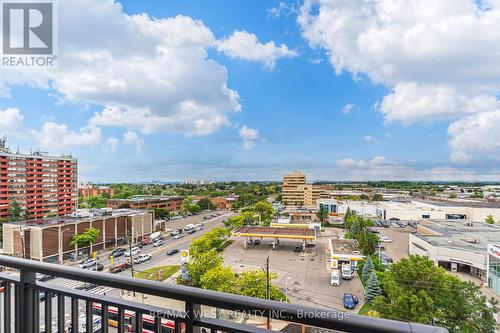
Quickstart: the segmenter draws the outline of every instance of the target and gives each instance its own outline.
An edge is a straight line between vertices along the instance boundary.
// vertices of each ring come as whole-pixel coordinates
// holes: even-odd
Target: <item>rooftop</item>
[[[93,221],[105,217],[110,217],[131,216],[141,214],[148,211],[142,210],[121,209],[111,210],[109,209],[105,210],[101,210],[97,209],[88,216],[75,216],[77,215],[59,217],[61,216],[42,218],[38,219],[34,219],[23,221],[12,222],[8,222],[8,224],[13,224],[25,226],[39,226],[39,227],[73,223],[89,221]]]
[[[424,227],[433,232],[440,233],[437,235],[421,235],[421,229],[417,229],[418,234],[416,236],[434,246],[445,247],[461,250],[465,250],[481,254],[486,253],[487,244],[500,244],[500,227],[482,222],[458,220],[422,220],[419,227]]]
[[[358,246],[358,244],[356,240],[348,239],[337,239],[331,238],[333,239],[330,239],[332,247],[333,252],[339,254],[360,254],[360,250]]]
[[[422,200],[418,200],[414,202],[446,207],[460,207],[483,208],[493,208],[500,209],[500,202],[494,202],[474,201],[470,200],[464,201],[465,200],[448,201]]]
[[[110,199],[110,201],[129,203],[151,202],[164,201],[180,200],[185,198],[182,196],[133,196],[133,197],[126,199]]]
[[[257,235],[265,237],[274,237],[281,238],[279,237],[288,238],[286,237],[295,238],[302,238],[300,237],[315,239],[316,237],[315,230],[311,229],[288,228],[286,227],[270,227],[248,226],[243,226],[234,231],[236,235],[244,236],[251,235]]]

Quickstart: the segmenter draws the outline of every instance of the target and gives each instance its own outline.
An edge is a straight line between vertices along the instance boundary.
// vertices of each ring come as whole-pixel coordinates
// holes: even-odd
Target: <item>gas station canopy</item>
[[[292,239],[309,240],[316,240],[316,233],[314,229],[289,228],[283,227],[271,227],[249,226],[244,226],[239,228],[234,231],[234,235],[242,237],[265,238]]]

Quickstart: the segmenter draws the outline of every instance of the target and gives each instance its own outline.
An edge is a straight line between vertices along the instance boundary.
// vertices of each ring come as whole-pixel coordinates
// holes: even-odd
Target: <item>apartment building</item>
[[[128,199],[114,199],[108,200],[107,204],[109,208],[116,209],[122,208],[139,209],[165,209],[169,211],[179,211],[181,207],[184,196],[135,196]]]
[[[306,183],[306,175],[298,171],[295,171],[290,174],[284,175],[282,187],[282,201],[284,205],[303,206],[315,206],[317,200],[324,197],[326,193],[322,186],[310,184]]]
[[[88,183],[86,184],[81,183],[78,187],[78,196],[81,197],[87,197],[104,195],[110,197],[114,194],[114,189],[108,186],[100,186]]]
[[[77,159],[69,155],[65,155],[58,157],[51,156],[38,152],[28,154],[14,153],[6,147],[6,141],[4,137],[0,142],[0,219],[8,219],[11,203],[16,201],[29,218],[41,218],[48,215],[64,215],[72,213],[77,207]]]

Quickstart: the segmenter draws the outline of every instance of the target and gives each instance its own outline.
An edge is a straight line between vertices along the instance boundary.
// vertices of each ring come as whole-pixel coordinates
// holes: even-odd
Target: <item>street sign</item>
[[[181,262],[182,264],[189,263],[190,256],[189,255],[189,250],[182,250],[181,253]]]

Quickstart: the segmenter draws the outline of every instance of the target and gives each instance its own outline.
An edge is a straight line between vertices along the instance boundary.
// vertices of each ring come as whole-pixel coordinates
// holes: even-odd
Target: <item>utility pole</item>
[[[269,260],[269,256],[267,256],[266,263],[266,297],[269,301],[270,297],[270,279]],[[268,312],[267,317],[267,329],[270,330],[270,312]]]
[[[129,243],[130,262],[131,268],[131,273],[132,279],[134,276],[134,265],[133,261],[132,244],[132,237],[129,237],[128,234],[128,230],[126,227],[126,237]],[[135,300],[135,291],[133,291],[133,294]]]

